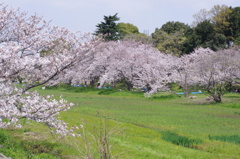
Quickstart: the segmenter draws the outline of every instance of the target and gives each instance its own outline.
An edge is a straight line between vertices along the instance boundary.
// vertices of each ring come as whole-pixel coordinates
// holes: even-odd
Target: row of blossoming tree
[[[51,26],[40,17],[36,16],[28,16],[26,13],[19,10],[10,9],[2,3],[0,11],[0,115],[0,127],[4,128],[14,124],[19,127],[18,120],[24,118],[44,123],[58,133],[64,135],[68,133],[67,124],[57,118],[57,116],[60,111],[66,110],[74,104],[68,103],[62,98],[58,101],[51,96],[43,97],[36,92],[28,91],[32,88],[43,85],[49,86],[64,83],[77,84],[87,82],[100,82],[100,87],[107,83],[113,84],[124,79],[127,85],[129,90],[134,87],[139,88],[148,86],[151,90],[146,95],[150,95],[160,90],[165,91],[171,91],[168,87],[170,83],[177,83],[182,85],[187,94],[189,85],[199,85],[217,102],[221,102],[221,98],[225,91],[226,84],[232,84],[236,79],[240,78],[240,66],[239,62],[240,58],[239,49],[236,48],[214,52],[208,49],[198,48],[191,54],[183,56],[179,58],[171,55],[160,52],[150,45],[132,41],[125,41],[117,42],[111,41],[105,42],[100,39],[95,39],[89,34],[83,33],[73,33],[66,29]]]
[[[100,87],[106,83],[113,84],[123,79],[125,80],[129,90],[133,87],[138,88],[148,87],[151,90],[145,94],[148,96],[158,91],[170,91],[169,86],[170,83],[176,83],[182,86],[186,96],[189,90],[188,87],[198,85],[206,94],[210,95],[215,102],[222,102],[222,96],[229,90],[226,90],[227,86],[232,85],[240,78],[240,50],[238,47],[215,52],[209,49],[199,48],[190,54],[179,57],[174,56],[160,52],[151,46],[133,41],[129,41],[115,42],[111,41],[98,44],[92,52],[93,58],[87,63],[77,66],[77,70],[72,70],[66,74],[66,78],[62,78],[60,82],[67,82],[76,84],[85,81],[92,81],[96,80],[100,83]]]

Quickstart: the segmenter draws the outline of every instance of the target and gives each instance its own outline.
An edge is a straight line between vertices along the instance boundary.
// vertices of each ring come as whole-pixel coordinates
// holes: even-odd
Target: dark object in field
[[[240,88],[238,88],[236,92],[239,93],[240,93]]]

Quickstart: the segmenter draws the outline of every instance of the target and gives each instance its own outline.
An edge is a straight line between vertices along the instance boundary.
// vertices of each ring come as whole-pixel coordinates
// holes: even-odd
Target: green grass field
[[[81,138],[68,137],[63,139],[54,139],[50,134],[47,128],[41,125],[32,122],[26,123],[23,129],[19,130],[9,130],[5,132],[20,141],[28,141],[27,147],[32,147],[31,141],[37,142],[46,141],[41,146],[48,145],[45,149],[44,153],[31,151],[31,154],[37,154],[35,158],[85,158],[87,155],[93,158],[100,158],[99,152],[102,142],[98,142],[102,136],[107,136],[107,143],[111,148],[111,158],[148,159],[240,159],[240,94],[234,93],[226,94],[223,99],[223,103],[218,104],[210,103],[205,100],[206,96],[201,94],[194,99],[180,97],[166,93],[159,93],[155,95],[150,99],[144,98],[142,93],[112,90],[94,90],[82,88],[69,88],[62,87],[49,89],[39,91],[42,95],[53,94],[57,97],[61,95],[70,102],[76,103],[69,111],[61,113],[60,118],[71,125],[83,125],[84,127],[77,131],[82,134]],[[14,158],[18,158],[16,154],[14,156],[2,147],[0,152]],[[26,132],[36,135],[30,135],[26,136]],[[26,148],[23,153],[30,151]],[[23,158],[23,154],[19,158]]]

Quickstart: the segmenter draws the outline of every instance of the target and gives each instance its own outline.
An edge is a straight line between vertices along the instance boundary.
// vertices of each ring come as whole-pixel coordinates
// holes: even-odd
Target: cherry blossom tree
[[[173,67],[177,70],[177,74],[176,83],[178,83],[181,89],[182,87],[184,94],[184,95],[186,98],[189,94],[189,90],[190,86],[193,86],[199,83],[192,79],[196,79],[196,75],[195,74],[196,72],[195,67],[197,67],[196,64],[197,59],[200,55],[195,52],[193,53],[184,55],[174,61]],[[200,50],[208,52],[214,52],[208,49],[199,48],[198,53],[199,51],[200,53],[199,49]]]
[[[227,92],[226,88],[228,83],[233,83],[235,79],[239,79],[239,59],[240,61],[239,54],[239,49],[230,49],[220,50],[216,52],[212,51],[213,50],[200,48],[195,50],[192,54],[183,56],[179,60],[181,61],[182,67],[178,69],[181,81],[180,82],[185,84],[182,86],[186,87],[190,85],[197,85],[201,86],[204,91],[212,97],[215,102],[222,102],[222,96]],[[187,88],[184,89],[187,90]]]
[[[123,78],[134,87],[139,88],[147,87],[151,89],[149,93],[151,94],[160,90],[164,90],[168,89],[167,84],[173,81],[172,75],[171,71],[175,71],[171,69],[172,57],[171,55],[167,55],[158,51],[157,49],[153,48],[149,45],[138,43],[133,42],[135,41],[126,41],[121,44],[121,46],[126,49],[118,54],[114,54],[118,57],[118,61],[112,60],[112,65],[111,63],[112,68],[108,70],[108,75],[117,71]],[[105,77],[104,79],[109,79]]]
[[[135,41],[129,40],[130,41],[113,42],[115,41],[104,42],[100,44],[90,53],[92,57],[84,67],[79,65],[75,69],[82,73],[76,73],[76,71],[69,72],[66,76],[71,77],[71,81],[80,83],[85,81],[98,80],[101,88],[106,83],[112,84],[124,79],[130,91],[132,87],[139,88],[147,87],[151,88],[150,94],[159,90],[159,89],[164,90],[168,89],[167,84],[174,81],[173,72],[175,71],[172,66],[173,61],[175,57],[171,55],[165,54],[158,51],[158,50],[147,44],[143,44]]]
[[[18,9],[9,9],[5,4],[0,4],[0,89],[0,127],[4,128],[10,125],[21,126],[17,123],[19,119],[24,118],[44,123],[54,130],[59,134],[65,135],[70,132],[67,129],[67,124],[60,120],[59,120],[57,116],[59,112],[69,109],[73,104],[66,101],[62,98],[58,101],[51,96],[43,97],[36,92],[28,91],[32,88],[43,85],[50,85],[58,83],[66,72],[76,65],[87,61],[87,54],[98,44],[98,40],[93,40],[90,34],[73,33],[66,29],[52,26],[37,15],[28,16],[26,12],[22,12]],[[47,52],[47,54],[41,54]]]

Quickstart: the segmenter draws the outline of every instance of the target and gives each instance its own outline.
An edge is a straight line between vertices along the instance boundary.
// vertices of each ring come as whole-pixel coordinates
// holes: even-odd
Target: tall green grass
[[[225,136],[224,135],[220,136],[210,136],[209,134],[209,139],[212,140],[220,140],[221,141],[233,143],[240,144],[240,136],[239,135]]]
[[[193,147],[195,146],[202,143],[202,140],[198,139],[191,139],[187,137],[183,136],[181,136],[173,132],[167,131],[163,131],[163,137],[162,137],[163,139],[172,143],[178,145],[191,148],[195,148]]]

